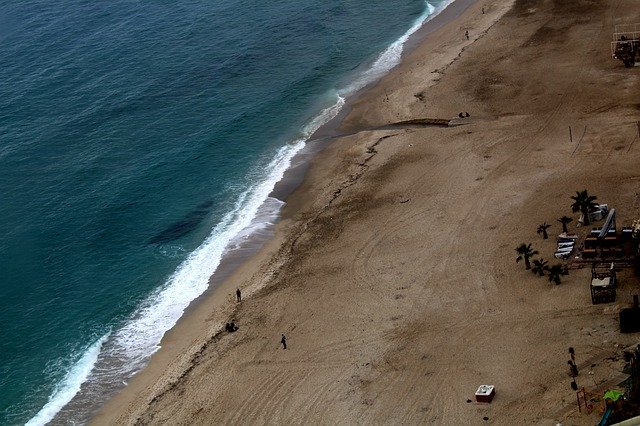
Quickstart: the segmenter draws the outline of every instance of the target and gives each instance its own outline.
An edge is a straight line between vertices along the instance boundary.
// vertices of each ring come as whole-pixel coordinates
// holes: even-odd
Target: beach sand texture
[[[640,68],[626,69],[610,56],[609,44],[614,23],[640,22],[640,11],[633,0],[516,0],[512,2],[477,1],[458,18],[430,34],[386,77],[356,101],[342,126],[346,133],[315,157],[302,185],[291,196],[274,240],[196,307],[164,338],[163,348],[140,374],[95,417],[94,424],[427,424],[594,424],[599,413],[578,413],[567,370],[568,347],[577,349],[578,385],[599,391],[622,381],[620,351],[637,342],[637,336],[618,333],[617,313],[640,288],[632,273],[623,271],[616,304],[591,305],[588,269],[573,270],[558,287],[515,264],[515,246],[531,242],[546,260],[553,260],[554,242],[536,235],[538,223],[551,223],[550,235],[560,233],[559,217],[571,214],[571,195],[584,188],[618,210],[618,224],[628,225],[640,215],[640,146],[637,123],[640,118]],[[454,118],[463,110],[472,115],[453,126],[383,126],[399,121],[424,118]],[[498,393],[492,404],[469,402],[480,384],[494,384]],[[241,328],[233,334],[216,332],[232,317]],[[232,302],[236,287],[242,287],[245,300],[239,305]],[[282,332],[288,337],[288,348],[284,351],[279,343]]]

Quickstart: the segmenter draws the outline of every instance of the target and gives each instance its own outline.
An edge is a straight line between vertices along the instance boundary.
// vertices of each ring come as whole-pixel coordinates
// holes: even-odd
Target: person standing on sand
[[[280,343],[283,345],[283,349],[286,349],[287,348],[286,341],[286,337],[283,333],[281,339]]]
[[[241,302],[241,290],[238,288],[236,291],[236,296],[237,302]]]
[[[467,29],[465,32],[465,36],[468,41],[469,39],[469,33]]]

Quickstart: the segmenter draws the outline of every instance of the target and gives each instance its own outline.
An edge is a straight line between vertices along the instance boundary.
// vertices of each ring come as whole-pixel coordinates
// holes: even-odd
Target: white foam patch
[[[103,344],[107,339],[110,334],[105,334],[88,348],[77,363],[73,366],[54,390],[47,403],[35,416],[26,423],[27,426],[35,426],[44,425],[51,421],[55,416],[64,406],[70,402],[80,389],[82,384],[87,380],[98,358]]]
[[[250,225],[242,230],[233,240],[233,244],[231,248],[236,249],[245,241],[249,239],[253,235],[258,234],[262,231],[275,224],[279,216],[280,210],[286,204],[282,201],[272,197],[268,197],[258,210],[254,219]]]

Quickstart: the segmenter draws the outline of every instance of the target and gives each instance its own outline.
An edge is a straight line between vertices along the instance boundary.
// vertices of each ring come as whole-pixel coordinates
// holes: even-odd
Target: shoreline
[[[377,83],[375,82],[369,83],[346,98],[345,103],[336,117],[323,124],[315,131],[309,137],[305,142],[305,147],[291,158],[291,166],[286,169],[283,176],[277,183],[265,202],[268,204],[270,197],[285,204],[287,199],[301,183],[306,170],[310,165],[311,158],[329,144],[341,133],[338,129],[342,118],[350,107],[349,102],[369,87]],[[253,256],[257,255],[267,241],[274,238],[275,226],[281,218],[281,212],[276,214],[275,223],[269,223],[266,227],[251,235],[223,255],[219,265],[209,280],[207,289],[192,301],[185,309],[179,321],[188,316],[200,303],[204,303],[210,297],[215,294],[217,287],[235,273],[236,270],[249,261]],[[55,416],[57,417],[73,404],[82,405],[82,401],[78,402],[79,391]],[[118,389],[115,395],[127,387],[118,383],[108,386],[109,390]],[[90,416],[95,415],[112,396],[91,412]],[[132,377],[145,370],[146,366],[133,373]],[[162,351],[164,337],[158,345]],[[150,359],[154,358],[157,351],[151,354]]]
[[[625,184],[613,189],[623,170],[610,167],[596,181],[581,168],[598,149],[598,131],[613,117],[572,111],[596,103],[601,96],[588,97],[589,93],[563,97],[549,117],[545,90],[520,96],[518,78],[536,65],[530,55],[562,41],[535,29],[528,17],[540,11],[554,17],[556,11],[540,3],[532,10],[480,0],[402,57],[402,63],[356,99],[340,128],[348,134],[335,139],[311,161],[310,169],[282,212],[274,237],[166,334],[160,350],[145,369],[92,420],[97,424],[163,421],[164,416],[237,421],[374,420],[373,413],[384,414],[387,421],[444,420],[445,412],[468,424],[483,414],[539,421],[568,415],[545,399],[554,410],[525,409],[519,386],[536,383],[530,395],[562,397],[566,385],[553,362],[569,342],[600,363],[611,350],[607,345],[613,311],[590,306],[584,298],[572,306],[578,292],[575,285],[559,286],[551,292],[534,290],[541,285],[501,258],[510,258],[515,238],[534,238],[517,226],[527,211],[527,220],[551,220],[557,209],[541,207],[541,199],[556,205],[582,184],[622,205],[629,204],[633,170],[624,172]],[[589,121],[592,134],[586,141],[585,157],[574,158],[570,167],[556,160],[574,148],[555,143],[566,125],[562,119]],[[456,129],[410,128],[369,130],[397,121],[419,117],[454,117],[463,107],[472,111],[472,120]],[[507,404],[493,410],[467,405],[466,411],[456,405],[474,384],[484,380],[495,381]],[[422,408],[403,385],[431,390],[454,382],[445,401],[429,400]],[[493,46],[500,41],[514,57],[530,45],[533,49],[512,74],[498,66],[511,59]],[[486,228],[498,234],[495,252],[474,253],[473,247],[485,244]],[[228,318],[239,318],[240,331],[232,336],[216,332]],[[503,22],[486,42],[482,37],[501,20],[490,21],[490,14],[524,26],[514,29]],[[280,331],[292,338],[290,351],[275,353]],[[600,58],[593,68],[610,76],[619,71]],[[238,285],[249,298],[236,306],[231,295]],[[553,88],[562,93],[573,93],[566,76]],[[529,144],[521,147],[516,133],[525,128]],[[597,85],[596,74],[579,72],[580,78]],[[414,237],[428,228],[430,245]],[[569,64],[574,67],[583,45],[578,45]],[[580,323],[589,333],[568,334]],[[459,39],[465,28],[471,29],[471,41]],[[448,363],[453,352],[462,363],[456,367]],[[478,348],[486,348],[491,356],[478,359]],[[252,394],[261,382],[270,393]],[[394,417],[394,408],[401,405],[406,417]],[[589,26],[588,19],[572,21],[574,27]],[[610,153],[604,161],[629,162]],[[532,92],[540,87],[523,82],[519,84]],[[468,45],[482,41],[461,59]],[[513,285],[512,280],[525,281],[525,289]],[[525,113],[512,110],[512,98]],[[493,74],[481,74],[482,67],[493,68]],[[557,64],[570,59],[551,55]],[[541,380],[552,389],[537,390]],[[627,342],[620,336],[614,338],[621,347]],[[487,6],[487,14],[479,17],[479,8]],[[464,202],[471,194],[480,203]],[[495,348],[513,349],[509,356]],[[182,403],[184,392],[194,401]],[[563,316],[546,318],[558,310]],[[604,332],[593,331],[601,322]],[[513,328],[524,334],[511,336]],[[536,368],[526,366],[535,360]]]
[[[241,248],[242,254],[225,255],[215,273],[209,280],[209,287],[202,295],[192,301],[176,325],[165,333],[160,343],[160,349],[152,355],[146,366],[135,374],[132,380],[104,403],[93,415],[91,423],[100,423],[105,420],[105,413],[111,405],[120,406],[140,392],[140,388],[150,386],[159,379],[158,374],[146,370],[162,370],[180,358],[182,363],[193,357],[203,347],[202,342],[188,345],[182,330],[178,332],[182,322],[193,324],[212,322],[208,314],[202,311],[218,312],[217,318],[232,318],[235,308],[227,306],[233,299],[234,290],[239,284],[232,284],[248,279],[243,269],[251,269],[254,258],[263,260],[273,255],[281,245],[286,230],[279,229],[300,210],[299,201],[302,197],[293,195],[303,186],[306,173],[316,159],[317,155],[340,138],[353,131],[344,125],[355,104],[372,91],[386,78],[393,74],[414,51],[433,33],[445,26],[450,25],[476,3],[482,3],[482,0],[453,0],[432,18],[425,21],[418,30],[411,35],[404,45],[399,63],[378,80],[366,85],[349,96],[338,114],[311,134],[304,149],[292,158],[292,165],[285,172],[283,177],[275,186],[269,196],[285,202],[276,224],[265,231],[264,235],[251,237]],[[208,327],[206,342],[211,341],[223,332],[223,323],[220,321]],[[249,293],[243,290],[243,299],[263,289],[260,287]],[[189,341],[201,340],[202,336],[189,334]],[[183,349],[189,349],[183,354],[178,354]],[[165,386],[167,381],[163,379],[161,387]]]

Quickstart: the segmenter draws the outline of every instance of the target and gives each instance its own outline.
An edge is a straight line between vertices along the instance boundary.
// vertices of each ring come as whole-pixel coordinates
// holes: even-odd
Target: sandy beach
[[[575,347],[579,385],[597,394],[624,380],[622,350],[639,342],[636,335],[618,333],[618,313],[640,289],[632,270],[622,270],[616,303],[592,305],[589,291],[590,269],[572,269],[559,286],[531,273],[515,261],[517,245],[530,242],[543,258],[553,262],[554,239],[544,240],[535,232],[539,224],[549,222],[552,238],[562,230],[556,219],[572,215],[571,231],[585,234],[570,209],[572,195],[583,188],[617,210],[619,227],[640,218],[640,128],[640,67],[627,69],[609,54],[613,24],[640,22],[640,11],[633,0],[518,0],[505,2],[482,0],[464,5],[444,24],[421,32],[414,48],[392,72],[356,100],[340,128],[345,133],[315,157],[302,183],[289,198],[274,238],[188,313],[167,335],[148,366],[95,416],[93,424],[544,424],[594,425],[600,414],[579,412],[567,368],[568,348]],[[475,403],[474,393],[480,384],[494,385],[498,394],[491,404]],[[452,120],[452,126],[393,124],[399,122],[426,118]],[[234,333],[219,332],[231,318],[241,327]],[[243,290],[244,301],[235,303],[235,288]],[[287,335],[287,350],[280,346],[281,333]],[[468,112],[471,117],[458,119],[459,112]]]

